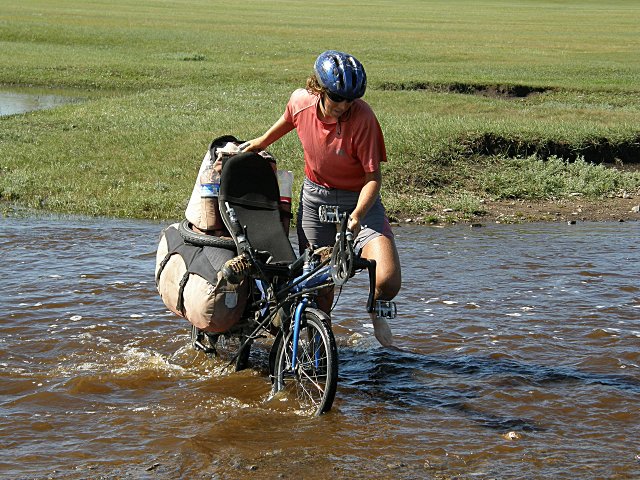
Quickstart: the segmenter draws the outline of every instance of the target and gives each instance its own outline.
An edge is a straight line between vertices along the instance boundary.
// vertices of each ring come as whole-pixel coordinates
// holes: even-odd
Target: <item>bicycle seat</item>
[[[282,225],[279,208],[280,193],[276,175],[269,161],[258,154],[253,152],[245,152],[229,158],[223,163],[219,196],[220,213],[223,221],[229,230],[234,240],[240,232],[234,232],[226,207],[226,203],[232,207],[241,226],[246,227],[246,233],[252,248],[256,250],[267,251],[272,255],[271,263],[290,263],[296,260],[296,256]]]

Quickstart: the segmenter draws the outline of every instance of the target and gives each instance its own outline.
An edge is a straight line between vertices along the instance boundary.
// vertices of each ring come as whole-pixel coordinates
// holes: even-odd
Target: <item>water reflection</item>
[[[68,104],[81,102],[84,98],[68,94],[68,92],[60,92],[23,90],[25,91],[0,91],[0,116],[5,116],[24,113],[37,110],[49,109]]]

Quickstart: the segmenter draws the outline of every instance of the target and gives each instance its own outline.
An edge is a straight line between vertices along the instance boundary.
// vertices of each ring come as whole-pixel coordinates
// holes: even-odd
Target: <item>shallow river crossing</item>
[[[286,402],[270,400],[265,350],[255,349],[249,371],[226,373],[222,364],[190,349],[187,322],[168,312],[155,291],[153,273],[158,235],[164,224],[152,222],[54,217],[0,218],[0,311],[0,478],[94,478],[387,478],[392,479],[500,478],[640,478],[640,246],[640,222],[430,228],[401,226],[395,229],[403,267],[404,283],[393,328],[401,352],[388,352],[377,346],[364,309],[366,282],[364,276],[347,285],[334,314],[334,329],[339,343],[340,377],[334,410],[320,418],[310,418],[292,410]]]

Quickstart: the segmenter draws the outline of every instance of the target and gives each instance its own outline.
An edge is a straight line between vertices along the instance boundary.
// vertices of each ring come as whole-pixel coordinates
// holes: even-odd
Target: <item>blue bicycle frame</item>
[[[305,288],[312,288],[325,282],[331,277],[329,267],[324,267],[310,277],[302,281],[299,281],[311,272],[303,271],[302,275],[296,278],[291,282],[296,286],[291,290],[295,293],[302,291]],[[303,314],[309,302],[309,297],[305,295],[296,307],[293,320],[293,334],[292,369],[295,369],[297,364],[297,352],[300,326]],[[315,362],[317,367],[319,363],[318,353],[316,352]]]

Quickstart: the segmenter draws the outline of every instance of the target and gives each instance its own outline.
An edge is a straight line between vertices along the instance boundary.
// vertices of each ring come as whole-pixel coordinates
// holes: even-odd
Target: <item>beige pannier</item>
[[[174,224],[163,230],[157,251],[155,272],[157,289],[164,303],[171,311],[184,318],[201,330],[206,332],[221,333],[227,331],[239,321],[246,305],[248,294],[248,280],[244,279],[240,284],[230,284],[219,272],[225,262],[235,256],[235,252],[223,248],[192,245],[184,241],[178,230],[178,224]]]

